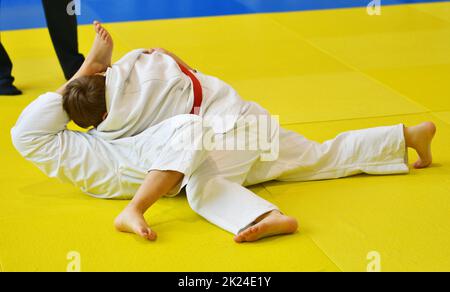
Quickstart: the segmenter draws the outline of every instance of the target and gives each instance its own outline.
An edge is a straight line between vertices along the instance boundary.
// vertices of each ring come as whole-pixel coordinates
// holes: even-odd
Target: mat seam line
[[[436,115],[436,114],[434,111],[432,114],[434,117],[435,118],[444,123],[445,124],[450,125],[450,122],[448,122],[445,120]]]
[[[448,24],[450,24],[450,20],[445,19],[438,17],[427,11],[419,10],[421,9],[415,9],[417,10],[428,15],[429,16],[436,19],[437,20],[443,21],[447,23]],[[446,3],[450,2],[450,1],[446,0],[448,1],[438,2],[420,3],[415,3],[418,5],[429,5],[439,3]]]
[[[323,254],[329,261],[337,267],[340,272],[344,272],[344,270],[327,254],[317,243],[311,236],[307,235],[302,235],[308,237],[314,244]],[[273,196],[277,196],[267,188],[265,184],[262,185],[265,190]]]
[[[351,118],[345,119],[336,119],[319,121],[305,122],[303,122],[281,123],[280,125],[284,127],[285,126],[303,125],[306,124],[317,124],[321,123],[351,121],[364,120],[373,119],[388,118],[392,117],[409,116],[425,114],[432,114],[435,112],[431,111],[422,111],[424,112],[411,113],[399,114],[385,115],[381,115],[366,117]]]
[[[322,253],[337,267],[341,272],[345,272],[344,271],[343,267],[342,267],[335,262],[329,255],[327,252],[325,252],[323,248],[319,245],[318,244],[312,237],[308,236],[317,248],[322,251]]]
[[[307,43],[314,48],[320,51],[328,56],[358,73],[359,73],[378,84],[384,88],[394,92],[400,96],[413,103],[419,105],[424,108],[431,112],[432,110],[426,106],[412,99],[406,95],[402,93],[396,89],[382,82],[369,74],[362,71],[356,67],[350,64],[339,57],[335,56],[330,52],[316,44],[311,40],[302,35],[301,33],[289,27],[282,24],[276,19],[272,18],[272,21],[279,26],[292,32],[299,37],[299,38]],[[409,5],[414,6],[413,3]]]

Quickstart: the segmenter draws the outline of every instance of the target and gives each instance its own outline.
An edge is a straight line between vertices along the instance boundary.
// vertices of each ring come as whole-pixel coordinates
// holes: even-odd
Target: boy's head
[[[83,128],[96,127],[104,120],[107,112],[105,95],[106,81],[106,77],[99,75],[81,77],[71,82],[67,85],[63,94],[63,107],[69,116],[70,119],[74,121],[77,125]]]

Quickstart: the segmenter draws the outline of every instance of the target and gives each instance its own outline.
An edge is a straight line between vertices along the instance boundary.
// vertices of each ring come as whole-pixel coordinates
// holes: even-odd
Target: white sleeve
[[[30,104],[22,113],[16,124],[11,131],[12,141],[14,146],[22,156],[36,164],[48,175],[54,177],[57,171],[60,158],[60,143],[59,134],[66,130],[66,126],[70,119],[63,109],[62,104],[62,96],[55,93],[46,93]]]
[[[13,144],[23,157],[35,165],[48,176],[72,183],[78,187],[84,192],[96,197],[107,198],[117,197],[121,195],[121,187],[115,171],[114,149],[87,134],[67,129],[67,124],[70,120],[63,108],[61,95],[54,93],[46,93],[29,105],[23,112],[11,132]]]

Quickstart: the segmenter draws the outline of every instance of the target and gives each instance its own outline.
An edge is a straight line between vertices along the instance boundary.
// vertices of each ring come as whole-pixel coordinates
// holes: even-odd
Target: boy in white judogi
[[[13,141],[18,151],[48,175],[72,182],[90,195],[101,198],[125,198],[133,200],[116,220],[117,230],[134,233],[153,241],[157,235],[145,222],[143,215],[162,195],[177,195],[184,186],[191,208],[214,224],[234,234],[236,242],[253,241],[268,236],[295,232],[297,225],[296,219],[282,214],[277,207],[254,194],[244,187],[271,180],[298,181],[338,178],[360,173],[379,174],[408,173],[406,148],[411,146],[419,152],[420,159],[414,166],[425,167],[431,164],[430,144],[436,129],[431,122],[408,128],[401,125],[348,132],[322,144],[310,141],[300,135],[280,128],[277,123],[270,123],[268,134],[269,148],[252,147],[252,141],[238,136],[262,121],[251,117],[262,117],[266,120],[271,120],[268,112],[255,103],[244,102],[230,86],[216,78],[194,72],[181,60],[169,52],[137,50],[130,53],[106,72],[105,112],[95,130],[85,133],[66,130],[70,115],[83,121],[83,111],[78,115],[73,111],[79,104],[66,104],[61,96],[75,89],[82,90],[82,82],[96,82],[102,78],[94,76],[108,68],[112,49],[112,41],[108,32],[97,23],[95,27],[98,34],[93,48],[84,65],[74,79],[55,93],[48,93],[40,97],[23,112],[12,132]],[[215,145],[243,144],[231,150],[205,147],[205,141],[215,141]],[[200,82],[203,100],[197,109],[198,88],[195,84],[195,79]],[[77,98],[93,98],[88,94],[73,94]],[[262,134],[258,131],[253,138],[258,140]]]

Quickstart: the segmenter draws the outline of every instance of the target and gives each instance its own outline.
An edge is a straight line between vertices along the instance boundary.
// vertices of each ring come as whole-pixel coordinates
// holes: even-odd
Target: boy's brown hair
[[[63,107],[69,116],[70,119],[74,121],[77,125],[83,128],[96,127],[103,121],[104,114],[107,112],[105,95],[106,79],[104,76],[97,75],[93,76],[80,77],[69,83],[66,87],[63,94]]]

